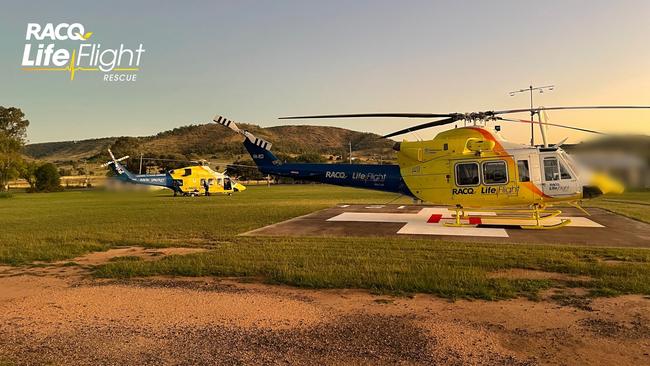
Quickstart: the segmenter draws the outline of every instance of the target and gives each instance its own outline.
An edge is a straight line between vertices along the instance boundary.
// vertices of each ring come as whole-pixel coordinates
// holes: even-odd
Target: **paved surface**
[[[575,208],[563,208],[560,217],[572,219],[572,223],[568,226],[553,230],[525,230],[515,226],[504,225],[505,221],[500,221],[497,213],[482,213],[483,217],[480,224],[459,228],[450,228],[442,224],[452,218],[446,208],[420,205],[350,205],[342,204],[334,207],[241,234],[249,236],[361,236],[384,237],[388,236],[411,237],[430,237],[440,239],[485,242],[550,244],[572,244],[602,246],[637,247],[650,247],[650,225],[601,209],[592,208],[588,210],[591,216],[587,216]]]

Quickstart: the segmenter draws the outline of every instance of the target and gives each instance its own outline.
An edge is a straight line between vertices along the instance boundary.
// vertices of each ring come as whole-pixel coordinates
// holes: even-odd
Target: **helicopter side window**
[[[459,186],[474,186],[479,184],[479,165],[475,161],[470,163],[459,163],[455,165],[456,185]]]
[[[208,180],[208,184],[211,186],[214,185],[214,180],[213,178],[209,178]]]
[[[508,179],[507,170],[507,166],[505,161],[491,161],[483,163],[483,178],[484,184],[488,185],[495,184],[502,184],[507,183]]]
[[[554,157],[548,157],[544,159],[544,173],[546,181],[554,181],[560,179],[560,174],[558,160]]]
[[[189,176],[193,173],[192,172],[191,168],[186,168],[185,170],[184,168],[184,173],[183,175],[184,177]]]
[[[568,171],[564,165],[565,164],[560,163],[559,166],[561,179],[572,179],[571,175]]]
[[[518,170],[519,176],[519,181],[522,182],[529,182],[530,180],[530,172],[528,162],[528,160],[518,160],[517,163]]]

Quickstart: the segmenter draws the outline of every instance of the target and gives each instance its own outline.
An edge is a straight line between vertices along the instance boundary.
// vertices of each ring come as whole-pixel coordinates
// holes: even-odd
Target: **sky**
[[[598,1],[565,0],[533,1],[382,1],[346,0],[246,1],[115,1],[99,3],[61,0],[36,1],[4,3],[0,17],[0,105],[20,107],[31,122],[27,135],[30,143],[116,136],[145,136],[184,125],[207,123],[217,114],[239,121],[268,126],[288,124],[321,124],[384,134],[427,120],[389,119],[357,119],[290,121],[276,119],[288,115],[377,112],[416,112],[447,113],[529,107],[528,95],[509,96],[507,92],[535,85],[555,84],[555,90],[535,96],[535,105],[650,105],[650,0]],[[90,40],[111,48],[123,44],[135,49],[141,42],[145,50],[135,82],[105,82],[99,73],[78,72],[72,82],[66,72],[32,72],[21,69],[22,56],[26,41],[27,23],[80,23],[93,34]],[[650,111],[613,111],[549,112],[550,121],[614,133],[650,134]],[[512,141],[528,142],[529,126],[502,123],[503,135]],[[550,143],[568,137],[570,142],[585,140],[592,136],[552,127],[549,132]],[[397,138],[431,138],[445,127],[440,127]],[[57,41],[57,46],[73,45],[70,41]]]

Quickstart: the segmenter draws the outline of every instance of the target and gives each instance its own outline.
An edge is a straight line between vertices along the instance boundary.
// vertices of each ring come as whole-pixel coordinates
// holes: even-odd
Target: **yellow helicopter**
[[[397,152],[398,165],[340,164],[286,164],[277,159],[270,151],[270,143],[256,137],[247,131],[240,130],[234,122],[219,116],[213,120],[245,136],[244,144],[262,173],[338,185],[366,188],[400,193],[428,203],[450,206],[455,213],[453,222],[446,223],[447,226],[476,225],[466,211],[498,213],[500,220],[510,220],[525,229],[545,229],[562,227],[570,223],[570,219],[562,219],[551,224],[544,220],[560,215],[561,211],[548,209],[551,205],[566,202],[582,210],[578,201],[610,193],[623,193],[622,185],[606,175],[595,173],[579,165],[561,147],[561,143],[550,146],[545,142],[540,146],[531,146],[509,142],[501,136],[498,126],[493,129],[487,128],[487,122],[498,121],[538,124],[542,126],[553,126],[601,134],[597,131],[546,122],[500,117],[505,114],[525,112],[538,113],[549,110],[578,109],[609,109],[650,108],[638,106],[598,106],[594,107],[546,107],[483,112],[442,114],[422,113],[381,113],[326,115],[286,117],[280,119],[350,118],[385,117],[442,119],[418,125],[383,136],[387,138],[431,127],[445,125],[461,121],[471,125],[441,132],[433,140],[396,142],[394,148]]]
[[[117,159],[109,148],[110,161],[102,165],[103,167],[108,166],[114,173],[116,179],[129,183],[163,187],[170,189],[174,192],[174,196],[180,195],[187,196],[197,196],[203,194],[207,196],[211,194],[229,194],[243,191],[247,188],[224,173],[216,172],[204,163],[200,165],[189,166],[182,168],[171,170],[164,174],[134,174],[120,164],[120,161],[130,158],[127,156]]]

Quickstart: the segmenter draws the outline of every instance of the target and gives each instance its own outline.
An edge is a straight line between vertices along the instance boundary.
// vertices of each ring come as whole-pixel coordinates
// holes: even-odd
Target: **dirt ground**
[[[552,292],[539,302],[522,299],[495,302],[462,300],[453,302],[426,295],[394,297],[353,290],[313,290],[267,285],[233,279],[193,278],[152,278],[121,281],[91,279],[83,266],[66,266],[61,263],[45,267],[20,268],[0,267],[0,365],[63,364],[222,364],[458,364],[558,365],[587,364],[597,365],[650,364],[650,300],[639,296],[596,299],[592,301],[574,301],[566,294],[551,301]],[[74,259],[76,263],[97,264],[114,256],[137,255],[146,259],[180,253],[185,250],[125,248]],[[541,278],[554,276],[543,272],[518,270],[494,275]]]

